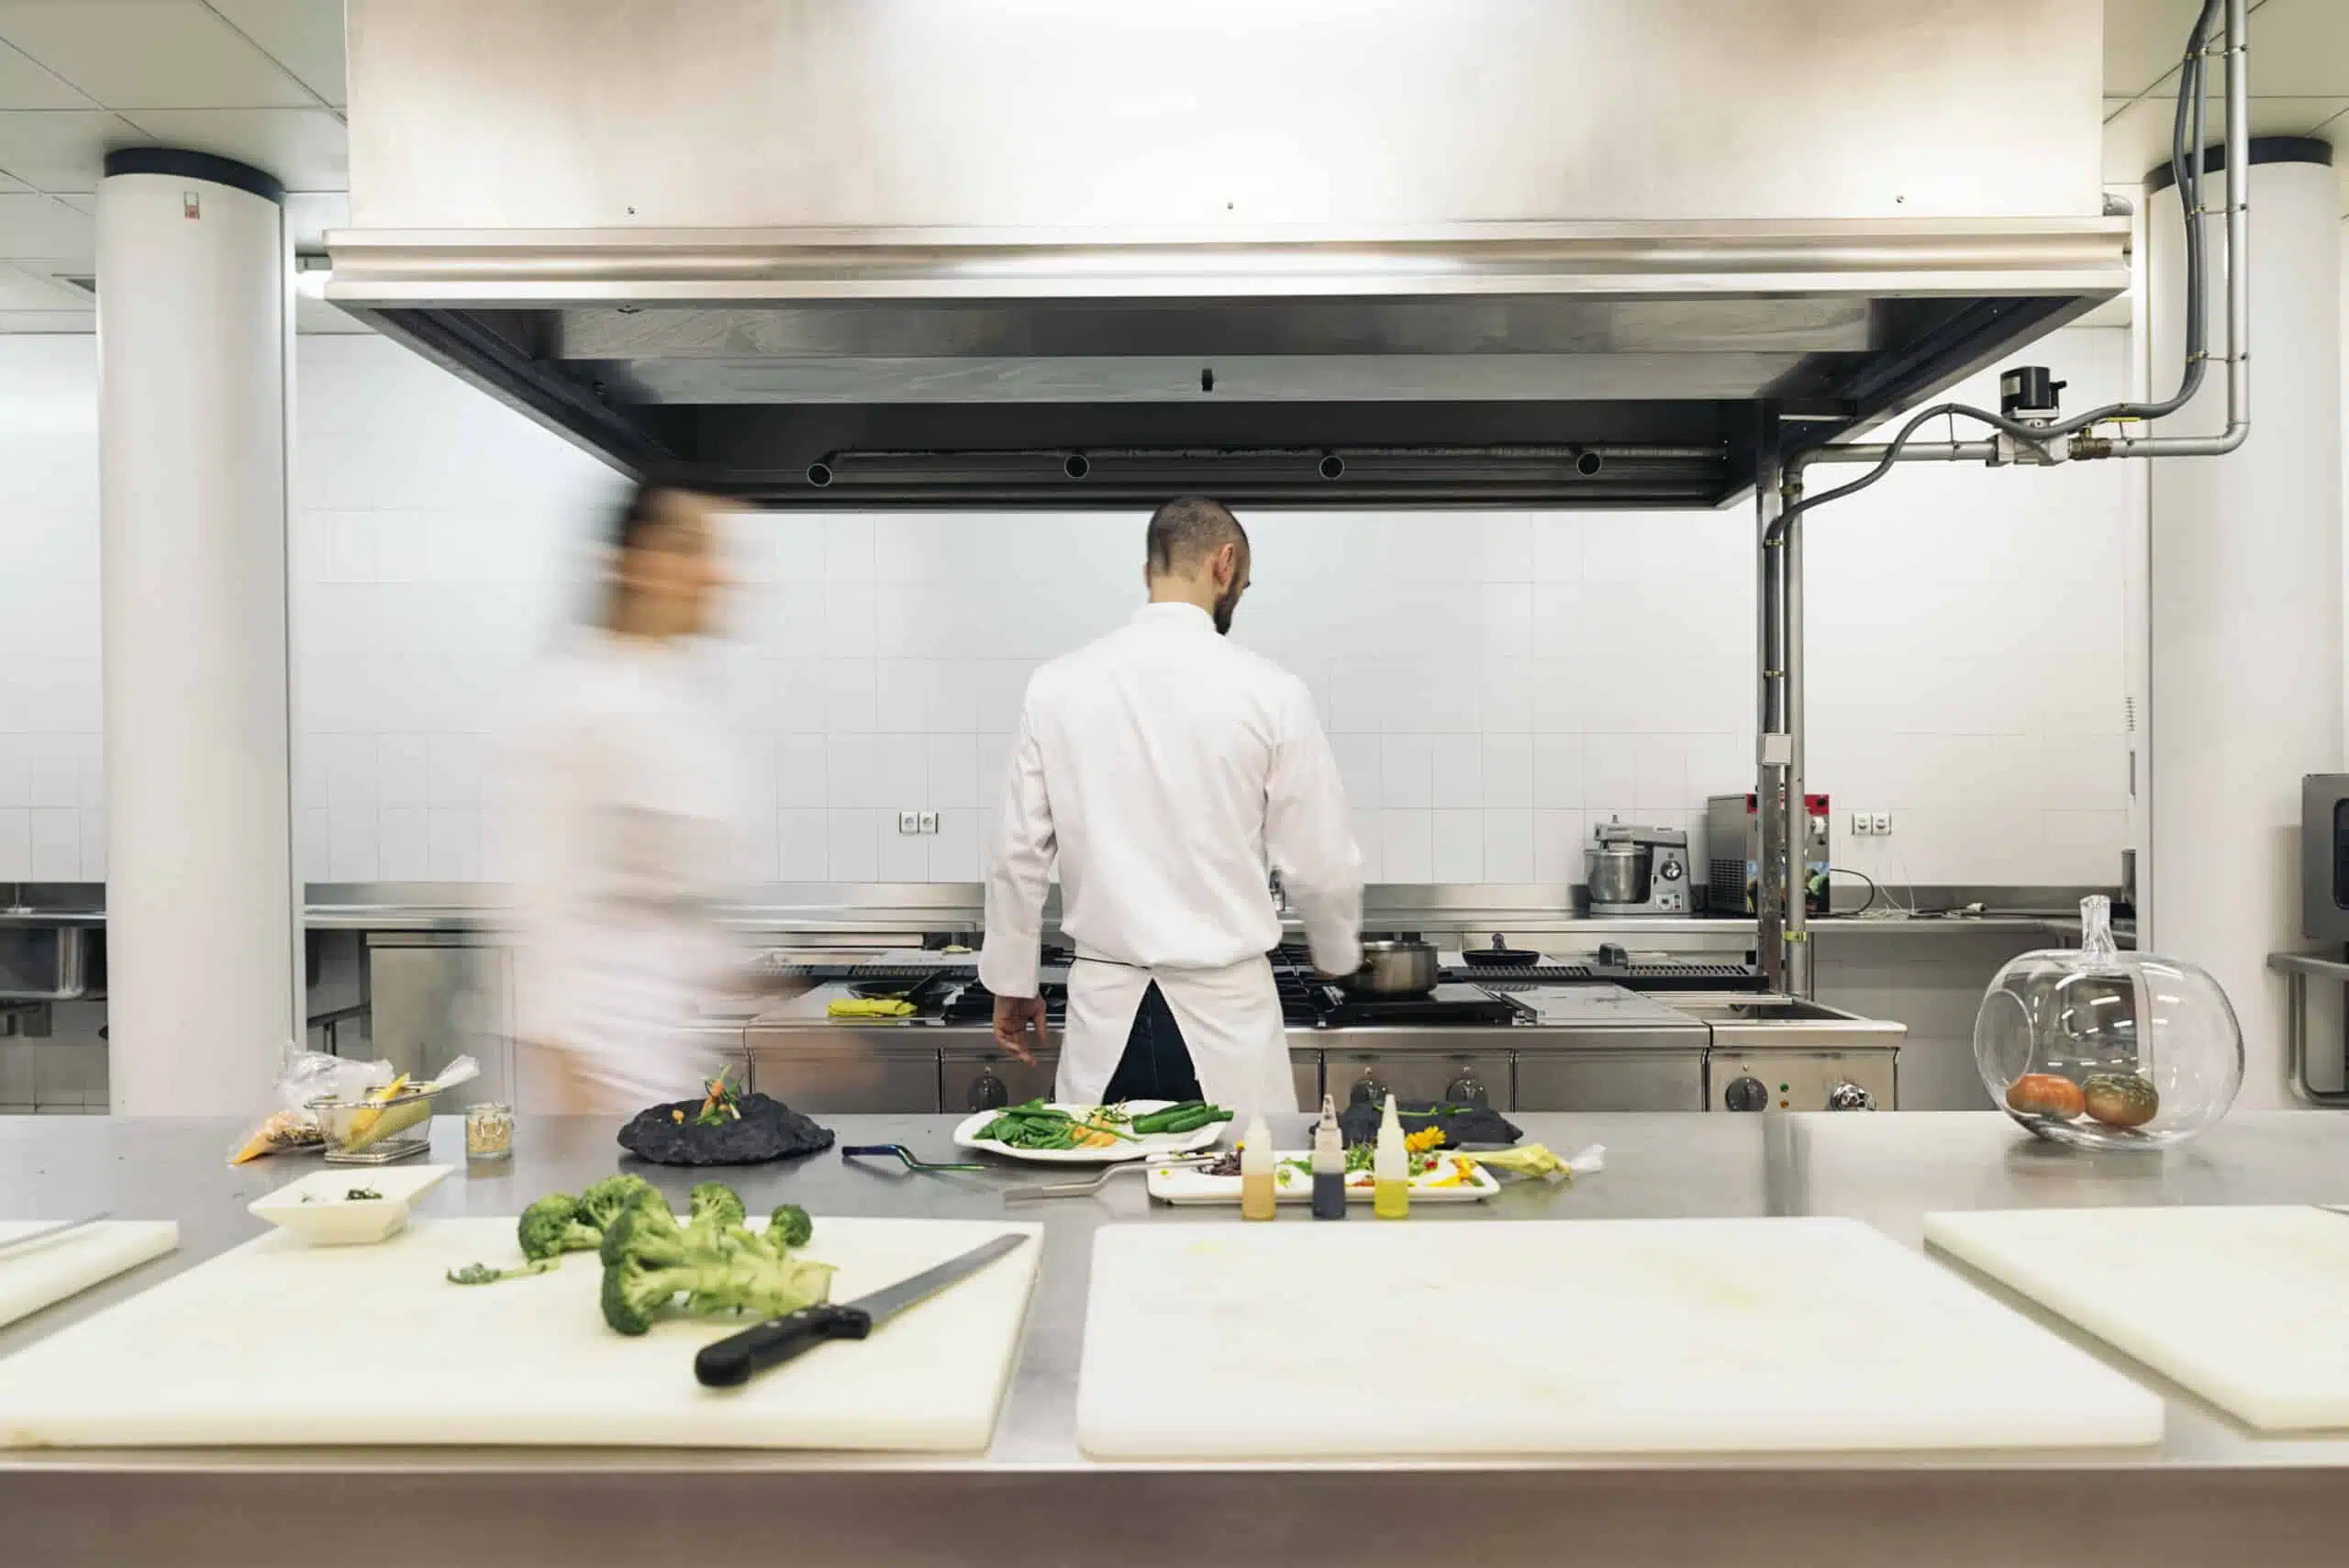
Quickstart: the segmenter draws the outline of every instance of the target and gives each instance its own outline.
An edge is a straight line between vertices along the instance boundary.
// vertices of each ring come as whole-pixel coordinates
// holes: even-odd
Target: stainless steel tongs
[[[1003,1189],[1002,1197],[1008,1202],[1085,1195],[1099,1192],[1112,1178],[1123,1172],[1159,1168],[1190,1167],[1211,1163],[1221,1156],[1219,1151],[1163,1158],[1137,1160],[1107,1165],[1097,1174],[1084,1180],[1030,1184]]]

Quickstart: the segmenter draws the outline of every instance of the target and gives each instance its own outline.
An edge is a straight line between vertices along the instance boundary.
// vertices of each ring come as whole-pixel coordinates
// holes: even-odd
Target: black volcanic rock
[[[634,1156],[654,1163],[690,1166],[751,1164],[809,1154],[833,1146],[833,1132],[763,1094],[751,1093],[739,1098],[740,1118],[705,1126],[694,1120],[704,1102],[698,1098],[651,1107],[633,1118],[618,1135],[620,1145]]]

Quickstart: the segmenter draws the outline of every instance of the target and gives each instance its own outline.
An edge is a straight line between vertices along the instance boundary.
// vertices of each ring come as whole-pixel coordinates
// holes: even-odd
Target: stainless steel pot
[[[1422,995],[1434,987],[1438,980],[1437,951],[1429,943],[1414,940],[1368,941],[1363,944],[1364,962],[1361,968],[1338,982],[1351,995],[1369,996],[1399,996]]]
[[[1600,841],[1589,848],[1586,878],[1589,900],[1595,905],[1639,905],[1648,902],[1653,862],[1653,850],[1645,843]]]

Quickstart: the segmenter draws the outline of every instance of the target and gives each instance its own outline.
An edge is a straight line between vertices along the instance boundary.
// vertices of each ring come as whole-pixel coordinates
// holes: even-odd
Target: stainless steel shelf
[[[2287,977],[2286,1045],[2288,1082],[2295,1095],[2308,1104],[2330,1107],[2349,1107],[2349,1086],[2337,1091],[2314,1088],[2308,1079],[2309,1024],[2308,982],[2314,978],[2349,986],[2349,963],[2311,954],[2273,953],[2266,956],[2267,966]]]

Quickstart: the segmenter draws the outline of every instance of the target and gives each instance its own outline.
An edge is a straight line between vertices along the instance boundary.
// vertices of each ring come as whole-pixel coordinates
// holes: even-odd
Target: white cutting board
[[[1788,1218],[1494,1224],[1330,1223],[1105,1228],[1097,1239],[1078,1405],[1080,1444],[1099,1458],[1187,1460],[2116,1446],[2158,1441],[2164,1407],[2154,1396],[1908,1249],[1853,1220]]]
[[[2343,1334],[2343,1313],[2349,1310],[2349,1216],[2311,1207],[2169,1207],[1929,1214],[1926,1240],[2183,1385],[2256,1429],[2276,1430],[2349,1427],[2349,1335]]]
[[[988,1443],[1016,1351],[1041,1242],[1031,1242],[854,1342],[826,1344],[736,1390],[708,1391],[696,1384],[691,1362],[700,1345],[749,1325],[741,1318],[663,1321],[644,1337],[623,1337],[604,1325],[597,1302],[601,1268],[592,1254],[573,1254],[550,1273],[472,1287],[446,1284],[444,1271],[473,1261],[518,1263],[512,1219],[423,1219],[380,1245],[314,1249],[277,1232],[222,1255],[0,1362],[0,1441],[14,1446],[405,1445],[475,1444],[981,1450]],[[838,1265],[832,1298],[847,1302],[1011,1230],[1039,1234],[1035,1225],[818,1218],[807,1255]]]
[[[28,1246],[16,1252],[0,1252],[0,1325],[10,1323],[177,1248],[178,1228],[174,1222],[103,1221]],[[58,1222],[52,1221],[0,1222],[0,1244]]]

